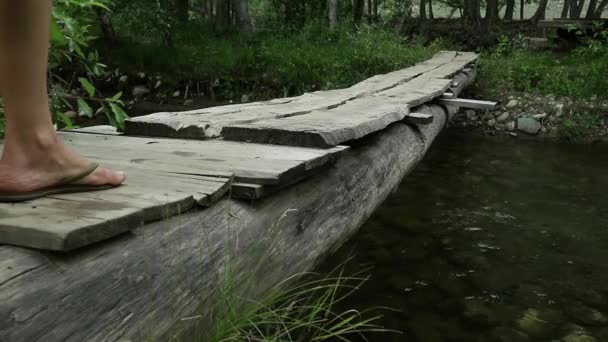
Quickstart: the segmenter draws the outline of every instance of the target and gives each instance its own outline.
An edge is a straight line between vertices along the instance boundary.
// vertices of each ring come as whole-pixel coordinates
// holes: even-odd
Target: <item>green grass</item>
[[[483,95],[494,96],[501,93],[525,92],[532,94],[561,96],[579,99],[595,98],[600,99],[608,99],[608,46],[604,45],[591,48],[580,48],[568,54],[559,54],[552,52],[534,52],[522,50],[517,50],[504,54],[498,54],[494,51],[484,52],[481,57],[477,88]]]
[[[146,40],[147,44],[138,44],[132,41],[125,41],[117,47],[108,50],[105,60],[125,71],[142,71],[159,74],[174,81],[191,80],[220,80],[224,84],[237,90],[255,83],[260,88],[269,88],[283,96],[298,94],[308,91],[346,87],[371,76],[405,67],[426,59],[445,46],[441,42],[425,46],[417,42],[407,42],[392,33],[377,28],[365,26],[356,31],[351,28],[343,28],[331,33],[320,25],[312,24],[297,32],[261,32],[245,37],[241,35],[214,35],[204,28],[188,27],[175,36],[175,48],[167,48]]]
[[[228,281],[221,292],[219,306],[213,321],[217,323],[212,328],[209,333],[200,336],[200,341],[210,342],[249,341],[350,341],[351,337],[361,336],[370,331],[388,331],[373,323],[382,316],[369,312],[361,312],[354,310],[336,312],[336,305],[355,291],[366,279],[358,276],[346,277],[340,272],[333,272],[323,277],[316,274],[308,274],[296,275],[274,286],[265,297],[255,300],[247,300],[237,296],[233,281]]]

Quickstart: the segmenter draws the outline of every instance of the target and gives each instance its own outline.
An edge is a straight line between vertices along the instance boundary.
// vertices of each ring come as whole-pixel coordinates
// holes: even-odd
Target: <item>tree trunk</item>
[[[604,10],[608,5],[608,0],[603,0],[597,8],[596,10],[595,17],[596,18],[601,18],[602,15]]]
[[[220,31],[224,31],[228,29],[230,20],[230,14],[228,6],[230,2],[227,0],[216,0],[215,23],[215,28]]]
[[[524,20],[524,12],[525,2],[524,0],[520,0],[520,20]],[[568,0],[564,0],[566,1]]]
[[[464,3],[465,6],[464,11],[464,16],[471,25],[475,27],[480,27],[480,0],[465,0]]]
[[[595,17],[595,13],[597,5],[597,0],[590,0],[590,1],[585,17],[587,19],[592,19]]]
[[[189,9],[190,1],[188,0],[176,0],[175,2],[177,19],[182,22],[184,22],[188,21],[189,15]]]
[[[335,29],[337,25],[337,16],[338,0],[328,0],[328,12],[329,24],[330,30],[335,30]]]
[[[568,15],[570,8],[571,4],[569,3],[573,0],[564,0],[564,2],[560,18],[562,19],[566,19],[568,16]]]
[[[487,0],[486,6],[486,10],[485,19],[487,26],[490,26],[497,22],[499,17],[498,2],[498,0]]]
[[[537,10],[533,16],[531,20],[535,23],[538,23],[539,20],[544,20],[547,6],[548,0],[540,0],[539,6]]]
[[[506,21],[512,21],[513,19],[514,10],[515,0],[506,0],[506,4],[505,13],[503,19]]]
[[[573,6],[571,9],[571,17],[575,19],[579,19],[581,16],[581,15],[585,0],[573,0],[572,2]]]
[[[364,11],[364,0],[352,0],[353,14],[353,20],[356,25],[360,24]]]
[[[116,37],[115,31],[110,20],[109,19],[105,10],[99,8],[95,11],[96,13],[98,24],[102,32],[102,37],[108,42],[114,42]]]
[[[432,3],[432,0],[428,0],[429,11],[428,16],[429,14],[429,19],[434,19],[434,15]]]
[[[420,0],[419,7],[419,18],[422,22],[423,21],[426,19],[426,0]]]
[[[237,15],[236,17],[238,21],[239,31],[242,33],[251,33],[253,30],[251,19],[249,12],[248,0],[233,0],[233,7]]]
[[[378,4],[380,0],[374,0],[373,3],[373,22],[378,22],[379,19],[378,14]]]
[[[371,24],[372,22],[372,9],[373,5],[372,4],[372,0],[367,0],[367,18],[368,24]]]

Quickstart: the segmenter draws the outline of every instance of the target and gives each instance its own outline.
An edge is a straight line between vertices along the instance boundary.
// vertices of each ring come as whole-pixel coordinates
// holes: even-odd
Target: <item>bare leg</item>
[[[0,0],[0,93],[3,97],[7,124],[3,155],[0,161],[0,192],[22,192],[40,189],[54,185],[67,177],[78,174],[90,164],[87,160],[66,148],[55,133],[48,104],[47,75],[50,18],[53,0]],[[125,179],[125,174],[104,168],[100,168],[79,183],[92,185],[121,184]]]

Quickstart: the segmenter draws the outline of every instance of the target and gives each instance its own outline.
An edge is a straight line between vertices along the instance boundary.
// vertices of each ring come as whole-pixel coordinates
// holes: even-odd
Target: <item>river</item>
[[[425,158],[355,236],[320,268],[329,269],[351,258],[346,265],[346,275],[370,267],[368,281],[338,309],[388,307],[395,310],[377,309],[384,316],[378,323],[402,333],[375,333],[366,335],[369,341],[544,341],[561,340],[569,342],[608,341],[608,145],[576,145],[516,139],[482,137],[456,130],[446,130],[436,141]]]

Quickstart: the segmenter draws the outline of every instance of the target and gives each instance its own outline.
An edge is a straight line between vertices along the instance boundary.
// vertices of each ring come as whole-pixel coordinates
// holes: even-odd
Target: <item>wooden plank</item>
[[[475,100],[471,99],[453,98],[442,98],[438,99],[439,104],[449,105],[453,105],[466,108],[485,110],[492,110],[496,108],[497,103],[492,101]]]
[[[405,117],[404,122],[410,124],[420,125],[424,125],[429,124],[433,122],[433,115],[428,114],[416,113],[410,113]]]
[[[70,132],[85,133],[97,134],[110,135],[120,135],[123,133],[118,132],[115,127],[108,125],[101,125],[97,126],[94,126],[78,128],[70,130],[68,131]]]
[[[128,119],[126,123],[126,133],[130,135],[206,139],[220,136],[223,127],[250,123],[256,121],[281,118],[306,114],[315,111],[332,109],[342,106],[348,102],[392,88],[409,81],[429,72],[435,73],[435,77],[444,78],[454,69],[460,70],[473,59],[469,53],[464,55],[451,51],[442,51],[429,60],[423,62],[411,67],[383,75],[378,75],[354,85],[350,88],[310,93],[295,97],[262,102],[232,105],[185,112],[159,113]],[[446,69],[442,68],[447,64],[451,65]]]
[[[0,244],[7,244],[33,248],[60,251],[67,251],[110,238],[141,226],[147,222],[168,218],[182,213],[192,208],[196,202],[207,207],[228,192],[231,179],[178,175],[130,168],[126,170],[130,176],[125,185],[113,189],[102,191],[58,195],[23,203],[0,203]]]
[[[64,132],[60,134],[70,146],[88,158],[101,163],[167,172],[220,177],[234,177],[235,181],[259,184],[279,185],[288,183],[310,170],[315,169],[334,162],[348,147],[340,146],[327,150],[244,143],[218,140],[203,141],[99,135]]]
[[[391,123],[403,120],[409,112],[409,107],[417,106],[443,94],[450,84],[451,80],[431,78],[417,78],[411,81],[374,95],[351,101],[335,109],[322,111],[315,111],[302,115],[284,118],[255,121],[247,124],[226,126],[221,133],[225,139],[230,140],[293,146],[320,147],[330,147],[361,138],[367,135],[386,128]]]

